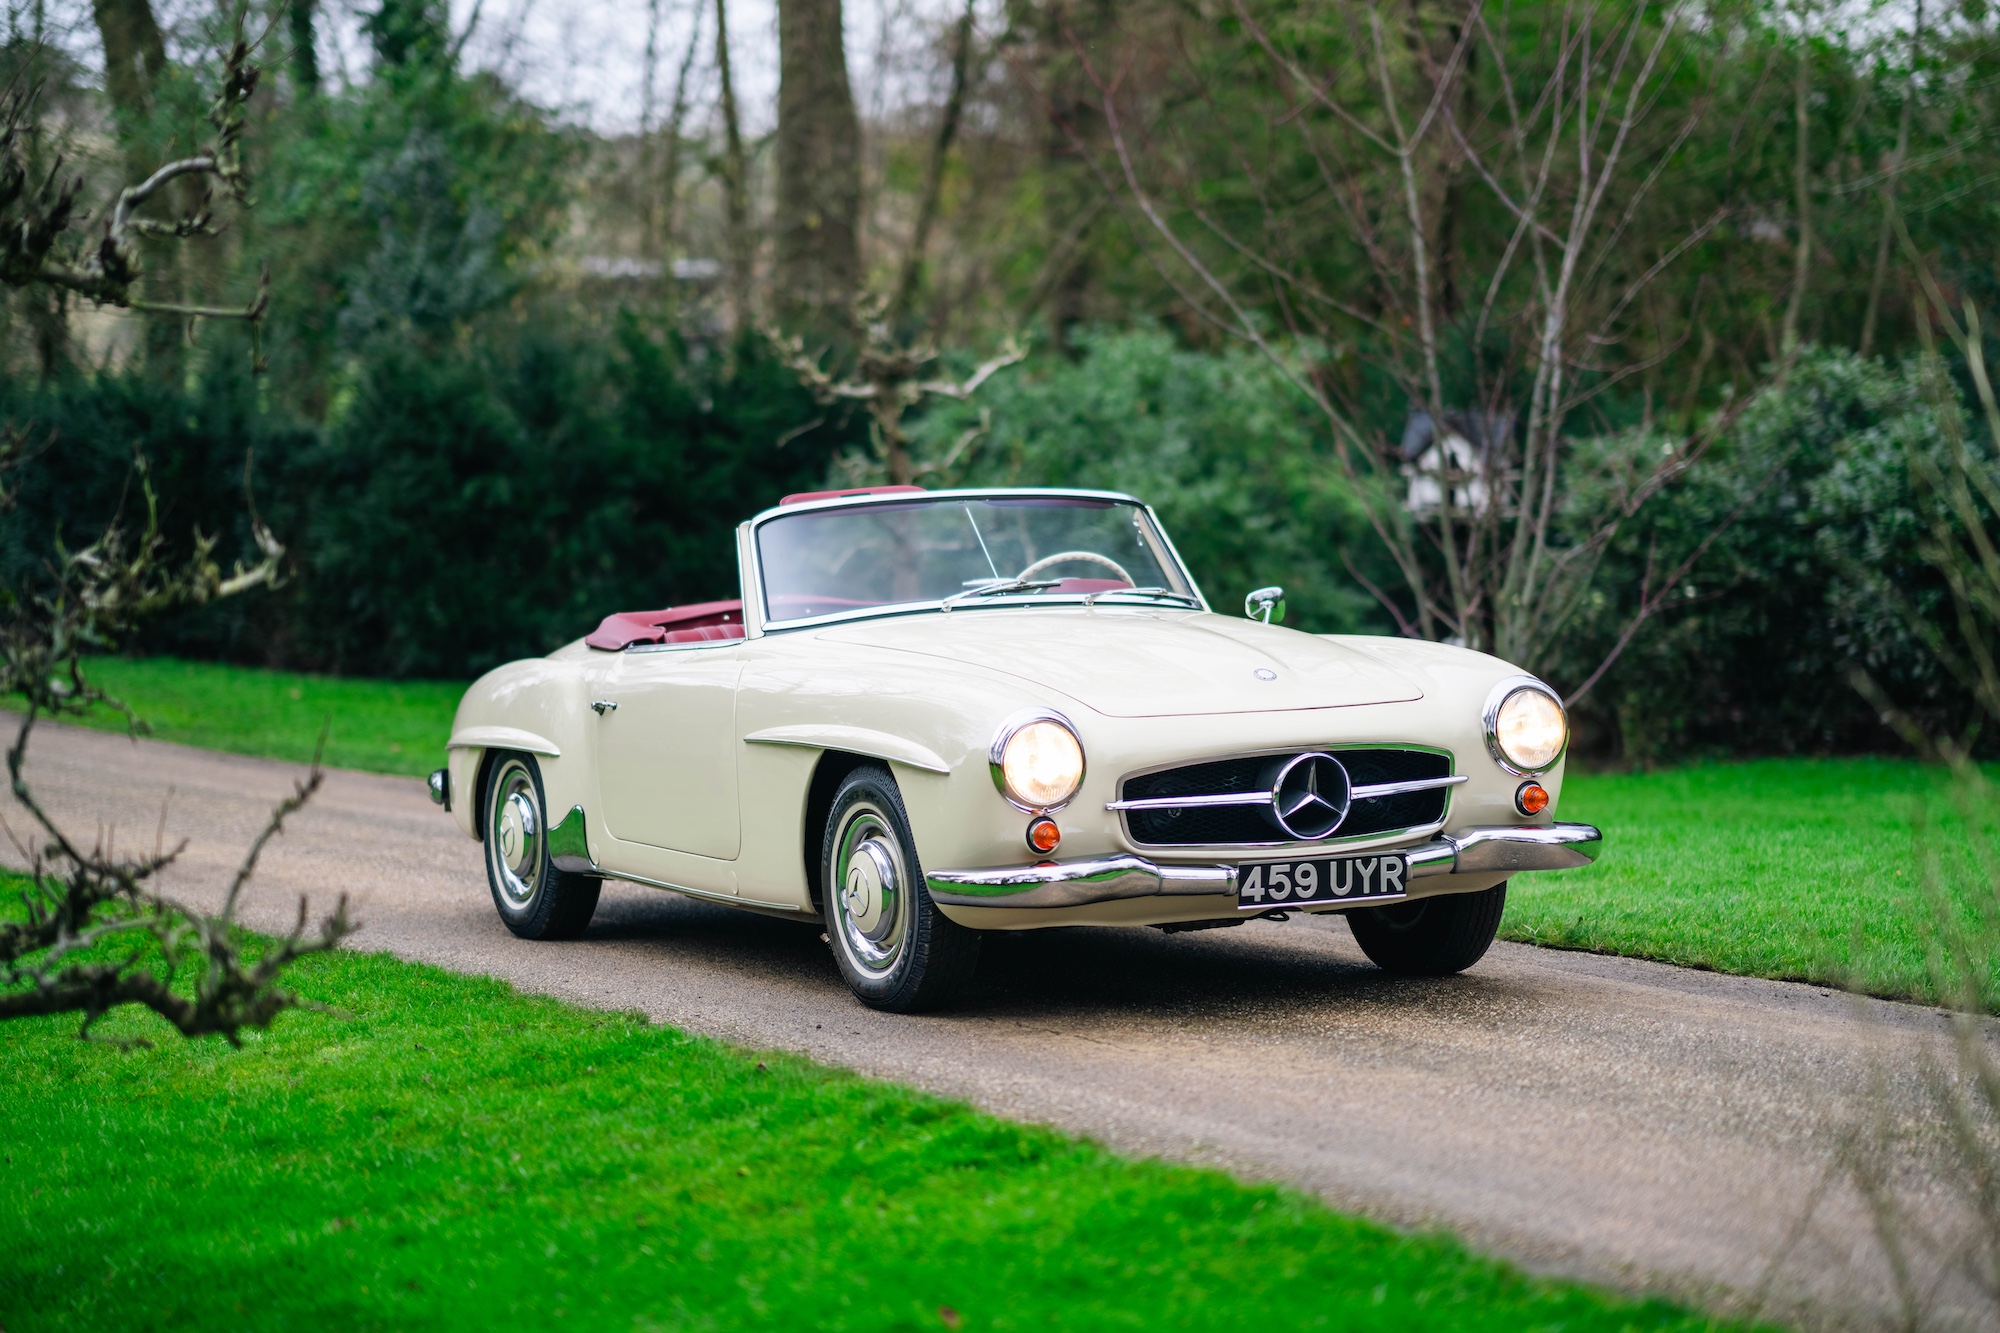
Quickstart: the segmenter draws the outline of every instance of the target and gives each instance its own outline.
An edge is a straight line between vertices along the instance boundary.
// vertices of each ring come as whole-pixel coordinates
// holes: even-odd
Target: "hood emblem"
[[[1309,752],[1292,758],[1279,769],[1271,788],[1271,815],[1281,829],[1300,841],[1316,841],[1331,835],[1343,823],[1351,801],[1351,783],[1345,768],[1331,755],[1321,752]]]
[[[1253,674],[1258,680],[1265,681],[1275,681],[1277,678],[1277,673],[1269,668],[1259,667],[1254,670]]]

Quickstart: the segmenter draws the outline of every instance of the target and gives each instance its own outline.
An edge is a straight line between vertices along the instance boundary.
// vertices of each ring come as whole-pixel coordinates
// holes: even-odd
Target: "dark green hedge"
[[[789,374],[754,345],[702,355],[629,317],[600,338],[528,329],[501,345],[437,354],[379,338],[354,365],[320,428],[256,406],[260,388],[230,356],[212,356],[213,376],[187,391],[120,374],[0,386],[0,415],[55,437],[22,477],[22,507],[0,553],[14,579],[33,583],[55,540],[87,541],[120,506],[139,516],[128,461],[143,452],[162,500],[164,528],[180,546],[192,529],[224,534],[220,550],[231,556],[249,549],[242,481],[246,451],[253,454],[256,504],[293,553],[292,581],[280,591],[232,601],[157,627],[143,648],[358,674],[459,678],[578,637],[610,611],[735,595],[734,525],[787,492],[819,486],[831,453],[855,432],[836,423],[779,446],[786,433],[818,412]]]

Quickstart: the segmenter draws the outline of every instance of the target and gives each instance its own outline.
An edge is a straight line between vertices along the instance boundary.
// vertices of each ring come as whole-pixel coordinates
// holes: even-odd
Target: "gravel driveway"
[[[1125,1152],[1219,1165],[1245,1178],[1285,1181],[1339,1206],[1407,1227],[1439,1227],[1542,1273],[1574,1275],[1738,1310],[1761,1295],[1765,1316],[1814,1324],[1888,1322],[1891,1288],[1863,1209],[1829,1164],[1840,1136],[1872,1113],[1913,1123],[1919,1052],[1944,1030],[1935,1012],[1794,986],[1502,943],[1462,978],[1394,982],[1366,965],[1343,923],[1327,918],[1167,936],[1153,930],[1072,929],[996,938],[974,1003],[958,1013],[914,1018],[875,1014],[848,998],[816,926],[768,920],[633,886],[609,885],[587,938],[557,945],[518,941],[497,921],[477,852],[414,781],[339,771],[270,851],[252,893],[252,925],[286,925],[300,895],[350,894],[362,926],[356,943],[589,1005],[640,1010],[657,1020],[760,1048],[783,1048],[1097,1139]],[[190,897],[220,888],[272,803],[301,772],[297,767],[50,725],[37,731],[27,769],[41,799],[77,832],[190,844],[173,880]],[[1898,1171],[1907,1194],[1935,1221],[1956,1207],[1916,1136]],[[1944,1326],[1979,1322],[1946,1293]]]

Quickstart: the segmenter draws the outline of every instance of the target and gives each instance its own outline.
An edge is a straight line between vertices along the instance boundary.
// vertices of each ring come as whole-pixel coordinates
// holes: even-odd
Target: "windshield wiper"
[[[1114,595],[1141,595],[1166,598],[1178,601],[1190,606],[1199,607],[1199,602],[1190,595],[1162,587],[1119,587],[1091,593],[1083,599],[1083,606],[1092,607],[1099,598]]]
[[[939,610],[949,613],[958,603],[966,600],[1010,593],[1041,591],[1058,586],[1060,580],[1034,580],[1010,579],[971,588],[943,599],[939,604]]]

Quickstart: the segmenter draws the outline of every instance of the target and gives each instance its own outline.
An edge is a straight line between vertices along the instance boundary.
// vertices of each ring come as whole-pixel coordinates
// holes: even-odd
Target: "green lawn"
[[[1406,1236],[1332,1212],[1289,1190],[1240,1186],[1218,1172],[1123,1160],[1092,1145],[789,1057],[741,1051],[623,1016],[522,996],[506,985],[369,954],[308,959],[293,973],[300,989],[346,1014],[289,1014],[234,1053],[218,1041],[182,1042],[148,1014],[117,1014],[99,1032],[158,1037],[158,1050],[123,1050],[75,1041],[75,1020],[13,1021],[0,1051],[0,1324],[11,1333],[50,1329],[684,1329],[1290,1329],[1615,1330],[1712,1328],[1706,1318],[1565,1283],[1535,1280],[1436,1236]]]
[[[1878,995],[1936,1000],[1925,960],[1934,917],[1923,885],[1945,884],[1970,919],[1964,886],[1982,883],[1944,771],[1902,759],[1790,759],[1706,764],[1653,773],[1572,777],[1565,782],[1560,817],[1598,824],[1606,834],[1603,856],[1587,870],[1522,876],[1511,885],[1503,936],[1535,943],[1639,956],[1736,973],[1849,985]],[[1926,880],[1926,860],[1937,866],[1936,878]]]
[[[1928,917],[1918,887],[1922,852],[1941,851],[1948,883],[1976,883],[1939,771],[1905,760],[1805,760],[1700,765],[1648,774],[1571,776],[1565,786],[1561,817],[1597,823],[1606,830],[1607,846],[1597,865],[1583,871],[1522,876],[1514,882],[1502,934],[1521,941],[1635,955],[1740,973],[1853,985],[1880,994],[1927,1000],[1936,998],[1925,964]],[[107,658],[92,663],[94,677],[133,704],[162,738],[219,749],[298,760],[308,758],[322,722],[329,721],[328,763],[415,776],[440,764],[459,684],[387,682],[295,675],[188,662]],[[123,725],[107,713],[95,725]]]
[[[323,724],[327,727],[325,762],[331,766],[405,775],[423,775],[441,765],[455,708],[466,687],[464,683],[371,680],[288,673],[163,658],[141,659],[107,657],[90,660],[86,672],[97,685],[134,707],[159,739],[212,749],[304,762],[310,760]],[[110,730],[124,730],[125,720],[111,709],[99,709],[86,724]]]

